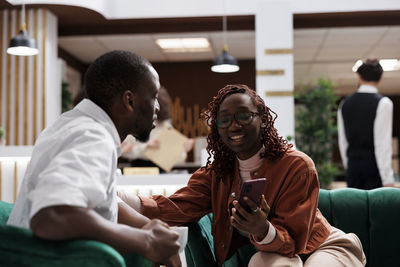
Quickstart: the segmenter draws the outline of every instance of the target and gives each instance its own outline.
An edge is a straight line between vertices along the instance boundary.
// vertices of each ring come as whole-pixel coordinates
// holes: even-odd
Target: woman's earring
[[[261,128],[266,128],[266,124],[264,123],[262,123],[261,126]]]

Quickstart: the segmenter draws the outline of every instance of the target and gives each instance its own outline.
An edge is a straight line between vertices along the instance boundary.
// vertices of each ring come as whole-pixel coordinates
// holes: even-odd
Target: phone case
[[[245,181],[242,185],[239,200],[239,204],[243,207],[249,212],[251,212],[250,208],[249,208],[245,202],[244,203],[243,197],[246,196],[253,201],[258,205],[260,205],[262,195],[264,191],[266,180],[266,178],[258,178],[260,179],[256,179]]]

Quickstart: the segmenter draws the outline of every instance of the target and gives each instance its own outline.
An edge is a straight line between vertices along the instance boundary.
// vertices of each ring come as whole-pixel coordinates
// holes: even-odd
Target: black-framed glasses
[[[216,120],[216,124],[218,128],[226,128],[230,126],[234,119],[239,125],[244,126],[250,124],[255,116],[259,115],[258,113],[252,112],[238,112],[232,115],[221,115],[217,116]]]

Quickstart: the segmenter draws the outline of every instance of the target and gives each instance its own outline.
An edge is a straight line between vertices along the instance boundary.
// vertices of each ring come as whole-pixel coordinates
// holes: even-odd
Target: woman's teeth
[[[237,135],[239,136],[235,136],[229,137],[233,140],[238,140],[244,137],[244,135]]]

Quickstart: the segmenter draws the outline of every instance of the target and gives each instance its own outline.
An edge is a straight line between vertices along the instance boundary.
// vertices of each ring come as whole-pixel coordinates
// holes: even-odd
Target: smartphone
[[[243,199],[244,196],[246,196],[258,205],[260,205],[261,201],[262,194],[263,194],[266,182],[266,178],[260,178],[258,179],[248,180],[242,183],[241,190],[238,202],[241,206],[242,207],[246,209],[250,214],[251,210]]]

